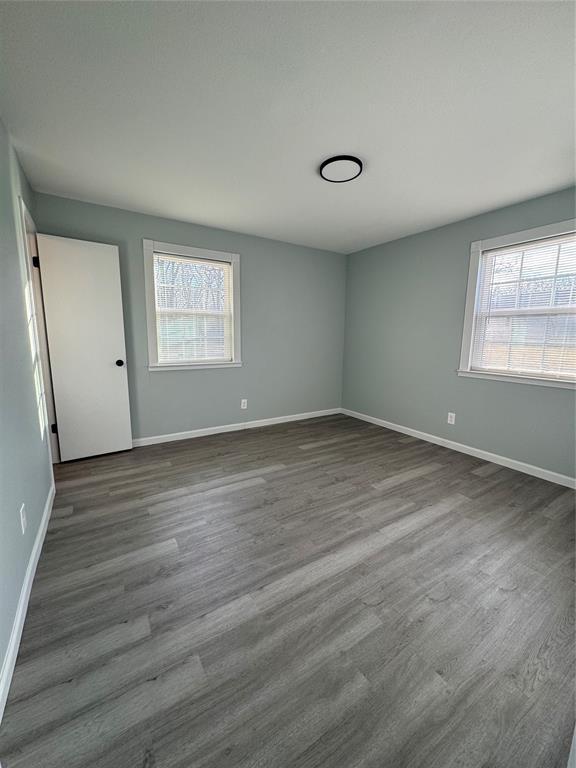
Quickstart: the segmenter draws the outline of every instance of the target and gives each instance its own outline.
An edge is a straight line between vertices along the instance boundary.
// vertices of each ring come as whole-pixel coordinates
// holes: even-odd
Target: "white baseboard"
[[[132,439],[133,447],[138,447],[205,436],[266,426],[295,421],[310,419],[325,416],[338,414],[342,412],[340,408],[333,408],[319,411],[263,419],[205,428],[141,438]]]
[[[42,517],[30,556],[16,611],[9,642],[0,673],[0,723],[2,719],[7,699],[16,661],[33,582],[44,539],[50,518],[55,492],[55,485],[52,481],[43,512]]]
[[[546,480],[571,488],[576,490],[576,479],[553,471],[437,436],[344,408],[334,408],[324,410],[218,426],[134,439],[133,446],[138,447],[217,434],[321,417],[340,413],[433,443]]]
[[[343,408],[341,412],[346,415],[365,421],[436,444],[497,464],[574,489],[576,488],[576,479],[553,471],[523,462],[440,437],[364,414]]]

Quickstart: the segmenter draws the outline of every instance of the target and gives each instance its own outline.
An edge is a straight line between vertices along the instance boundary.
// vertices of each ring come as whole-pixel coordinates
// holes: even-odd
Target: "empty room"
[[[566,0],[381,0],[0,1],[0,767],[16,768],[576,768],[575,724],[576,254],[575,90],[576,3]]]

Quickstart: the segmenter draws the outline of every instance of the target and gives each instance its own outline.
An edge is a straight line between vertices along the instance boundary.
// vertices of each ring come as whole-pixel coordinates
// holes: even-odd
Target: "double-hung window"
[[[555,225],[541,227],[507,236],[472,243],[471,258],[461,359],[459,374],[566,387],[574,387],[576,380],[576,243],[575,222],[571,220]]]
[[[239,255],[144,240],[145,276],[146,280],[149,365],[152,370],[236,366],[240,366]]]

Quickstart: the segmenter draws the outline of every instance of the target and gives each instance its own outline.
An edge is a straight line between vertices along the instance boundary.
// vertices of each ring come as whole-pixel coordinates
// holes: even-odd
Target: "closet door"
[[[116,246],[38,234],[39,257],[60,452],[62,461],[128,449],[132,447],[118,250]]]

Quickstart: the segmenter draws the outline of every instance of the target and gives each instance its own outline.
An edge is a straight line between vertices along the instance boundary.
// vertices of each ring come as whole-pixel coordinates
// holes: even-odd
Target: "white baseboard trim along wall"
[[[53,480],[47,497],[41,520],[30,556],[23,584],[21,590],[7,650],[0,673],[0,723],[2,719],[16,662],[33,582],[51,514],[55,493],[55,485]]]
[[[133,446],[138,447],[173,441],[182,440],[227,432],[236,431],[278,424],[288,422],[303,420],[342,413],[340,408],[333,408],[325,410],[263,419],[205,428],[142,438],[137,438],[133,440]]]
[[[576,490],[576,479],[556,472],[447,439],[344,408],[334,408],[323,410],[244,422],[134,439],[133,446],[137,447],[188,439],[222,433],[309,419],[341,413],[391,430],[405,434],[515,470],[571,488]]]
[[[364,414],[343,408],[340,413],[395,431],[399,432],[461,452],[496,464],[571,488],[576,488],[576,478],[574,478],[523,462],[440,437]]]

